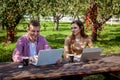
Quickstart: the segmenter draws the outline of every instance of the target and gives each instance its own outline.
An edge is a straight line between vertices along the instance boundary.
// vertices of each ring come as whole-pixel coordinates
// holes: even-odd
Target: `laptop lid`
[[[37,66],[44,65],[55,64],[57,60],[61,58],[62,57],[63,49],[62,48],[60,49],[54,49],[44,50],[40,50],[38,54],[38,60],[36,64],[33,65]]]
[[[100,58],[100,53],[101,55],[102,49],[100,48],[84,48],[81,56],[80,61],[84,61],[95,60]]]

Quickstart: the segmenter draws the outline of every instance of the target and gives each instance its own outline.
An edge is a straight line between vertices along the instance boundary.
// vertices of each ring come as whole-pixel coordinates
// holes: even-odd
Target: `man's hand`
[[[62,58],[60,59],[58,59],[56,63],[58,64],[58,65],[62,63]]]
[[[35,56],[29,57],[29,61],[32,62],[36,62],[38,60],[38,56],[36,54]]]

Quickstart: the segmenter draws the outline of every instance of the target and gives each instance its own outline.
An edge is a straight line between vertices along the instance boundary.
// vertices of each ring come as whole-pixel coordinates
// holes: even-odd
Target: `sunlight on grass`
[[[95,47],[101,47],[102,49],[102,54],[119,54],[120,46],[120,25],[104,25],[104,29],[101,32],[100,36],[98,37],[98,41],[94,42],[93,43]],[[59,24],[59,29],[58,31],[54,31],[53,29],[54,25],[53,22],[41,22],[41,30],[40,34],[44,36],[48,41],[49,45],[53,48],[63,48],[64,44],[64,39],[65,41],[66,36],[71,34],[71,27],[70,23],[63,22]],[[19,24],[16,29],[16,33],[15,42],[11,44],[7,44],[5,43],[6,35],[6,31],[4,30],[0,30],[0,54],[1,52],[0,56],[0,58],[2,54],[2,58],[5,54],[5,58],[7,56],[6,60],[3,61],[9,61],[11,60],[11,56],[13,51],[16,44],[17,39],[22,35],[26,33],[26,31],[27,23],[23,23],[25,24]],[[88,34],[92,33],[89,31],[91,30],[87,31]],[[1,63],[1,58],[0,61]]]

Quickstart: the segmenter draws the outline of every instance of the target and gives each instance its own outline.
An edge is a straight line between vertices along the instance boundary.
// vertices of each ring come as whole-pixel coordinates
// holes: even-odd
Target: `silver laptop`
[[[78,60],[77,58],[76,60],[81,62],[82,60],[82,62],[92,60],[96,60],[100,58],[100,53],[101,55],[102,49],[100,48],[84,48],[81,56]]]
[[[61,48],[59,49],[54,49],[44,50],[40,50],[38,54],[38,60],[36,62],[32,63],[33,65],[37,66],[44,65],[55,64],[56,63],[58,59],[62,58],[63,49]]]

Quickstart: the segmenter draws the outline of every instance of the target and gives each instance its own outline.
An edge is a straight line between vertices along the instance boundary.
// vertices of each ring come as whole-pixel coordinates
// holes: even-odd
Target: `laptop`
[[[38,60],[35,62],[30,63],[36,66],[45,65],[55,64],[56,63],[58,59],[62,58],[63,49],[61,48],[59,49],[54,49],[44,50],[40,50],[38,54]]]
[[[78,61],[83,62],[91,60],[95,60],[100,59],[100,55],[102,51],[102,49],[100,48],[84,48],[82,52],[81,57],[79,59],[75,59]]]

